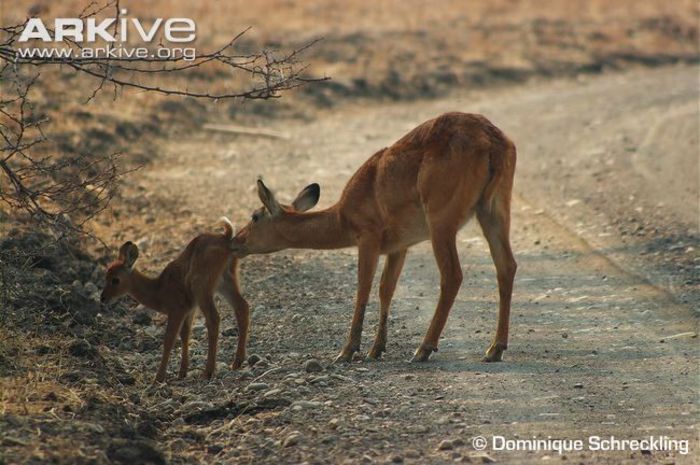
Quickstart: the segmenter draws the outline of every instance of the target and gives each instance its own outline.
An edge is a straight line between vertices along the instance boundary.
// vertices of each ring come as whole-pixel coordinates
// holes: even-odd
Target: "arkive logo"
[[[36,39],[45,42],[61,42],[68,39],[78,42],[96,42],[98,38],[110,43],[120,42],[125,43],[134,35],[144,42],[151,42],[161,30],[166,41],[177,43],[183,43],[192,42],[196,36],[196,23],[190,18],[156,18],[150,26],[144,24],[137,18],[127,18],[127,9],[121,9],[119,18],[106,18],[99,22],[96,18],[55,18],[53,26],[54,36],[52,36],[41,18],[29,18],[18,40],[20,42],[25,42]],[[118,37],[114,36],[114,25],[119,20]]]

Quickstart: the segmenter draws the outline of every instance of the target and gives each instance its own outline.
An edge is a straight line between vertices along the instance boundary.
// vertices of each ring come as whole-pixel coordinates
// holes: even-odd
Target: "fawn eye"
[[[113,286],[114,285],[118,285],[120,281],[119,278],[112,278],[111,282]]]
[[[258,213],[253,213],[251,218],[253,223],[258,221],[260,217]]]

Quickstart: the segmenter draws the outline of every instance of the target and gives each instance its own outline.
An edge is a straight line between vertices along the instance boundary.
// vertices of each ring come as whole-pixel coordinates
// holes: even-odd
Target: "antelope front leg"
[[[164,340],[163,353],[160,365],[156,375],[155,382],[162,383],[165,379],[169,358],[177,336],[183,321],[183,317],[179,315],[172,315],[168,317]]]
[[[344,347],[336,358],[334,363],[345,362],[350,362],[355,352],[359,352],[360,346],[364,315],[369,296],[371,289],[373,277],[375,272],[379,255],[379,246],[377,242],[372,241],[370,242],[360,243],[358,253],[358,286],[354,313],[347,342]]]
[[[379,359],[386,349],[387,331],[387,322],[391,301],[405,260],[407,249],[387,255],[380,283],[380,288],[379,292],[380,298],[380,316],[377,331],[373,345],[366,356],[373,360]]]

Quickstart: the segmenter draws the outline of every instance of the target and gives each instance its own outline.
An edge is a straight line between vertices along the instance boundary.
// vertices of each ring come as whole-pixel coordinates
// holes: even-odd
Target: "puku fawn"
[[[330,249],[358,247],[358,283],[354,314],[347,342],[335,361],[350,361],[359,348],[365,310],[380,255],[386,255],[379,291],[380,315],[376,338],[367,356],[375,360],[385,351],[389,307],[409,247],[425,240],[431,241],[441,280],[439,299],[428,331],[413,357],[413,361],[425,361],[437,349],[440,336],[462,281],[462,273],[456,243],[457,232],[475,213],[487,240],[496,269],[500,299],[495,338],[485,354],[484,361],[500,361],[508,343],[510,305],[516,266],[509,240],[511,196],[516,162],[516,147],[501,131],[483,116],[463,113],[447,113],[421,124],[392,145],[377,152],[364,163],[350,179],[336,205],[319,211],[308,211],[318,202],[320,191],[318,184],[306,186],[291,205],[281,205],[262,181],[258,181],[258,194],[263,206],[254,213],[251,222],[238,232],[233,242],[236,256],[269,253],[289,248]]]
[[[120,247],[118,258],[107,268],[105,285],[100,299],[105,304],[126,293],[143,305],[168,316],[162,358],[154,381],[161,382],[165,380],[168,361],[178,333],[182,343],[182,354],[179,377],[184,378],[187,374],[189,363],[189,341],[196,308],[200,308],[205,318],[208,335],[208,356],[203,378],[211,378],[215,371],[220,317],[214,302],[214,294],[218,292],[233,307],[238,327],[238,344],[232,368],[239,369],[245,358],[249,327],[249,305],[241,294],[238,282],[238,260],[233,255],[230,246],[234,231],[229,219],[223,218],[224,234],[204,233],[194,238],[177,258],[168,264],[157,278],[147,277],[133,267],[139,253],[137,246],[129,241]]]

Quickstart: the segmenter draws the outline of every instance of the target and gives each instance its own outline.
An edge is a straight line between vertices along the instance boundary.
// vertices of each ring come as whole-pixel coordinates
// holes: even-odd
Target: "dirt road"
[[[271,355],[262,365],[236,374],[224,369],[212,387],[194,379],[178,382],[165,394],[203,400],[207,414],[197,427],[176,420],[163,430],[173,462],[224,460],[284,462],[444,462],[480,460],[470,438],[481,435],[490,441],[484,452],[499,462],[522,463],[543,459],[581,463],[692,463],[698,455],[697,187],[698,106],[697,69],[681,67],[532,85],[478,94],[465,93],[445,100],[379,106],[359,105],[321,114],[316,121],[279,123],[273,128],[289,134],[289,140],[205,133],[184,139],[176,137],[163,160],[142,171],[134,181],[163,199],[181,198],[181,203],[167,202],[142,241],[148,245],[143,262],[158,268],[157,256],[175,251],[188,235],[225,213],[243,223],[258,201],[252,187],[258,173],[287,201],[310,181],[321,183],[321,207],[334,202],[348,177],[370,154],[392,142],[420,122],[450,109],[483,113],[513,138],[519,151],[512,235],[519,267],[513,305],[511,343],[503,364],[484,364],[479,361],[496,325],[496,282],[487,247],[475,225],[469,225],[458,235],[465,278],[438,351],[426,365],[406,363],[427,327],[436,302],[439,281],[429,243],[411,249],[391,310],[388,352],[381,363],[357,362],[348,367],[328,366],[343,341],[349,323],[355,287],[355,251],[292,251],[245,260],[243,273],[247,295],[254,308],[251,353]],[[585,442],[590,435],[633,439],[664,436],[690,442],[691,453],[653,451],[595,452]],[[584,450],[568,453],[493,451],[492,434],[512,438],[584,439]],[[221,393],[234,402],[265,399],[270,409],[258,414],[221,414]],[[368,310],[363,340],[365,350],[373,335],[378,300],[374,297]],[[307,375],[301,366],[309,358],[320,359],[326,370]],[[169,213],[196,218],[196,224],[177,224]],[[234,341],[224,336],[223,361],[230,357]],[[182,433],[188,428],[198,430],[195,440]],[[146,363],[155,366],[159,356],[155,350]],[[203,346],[200,341],[194,357],[201,362]],[[143,234],[144,226],[134,223],[134,234]],[[179,409],[172,418],[193,413]],[[229,314],[223,327],[235,326]],[[157,406],[158,392],[147,403]]]
[[[158,443],[172,462],[349,463],[489,461],[520,464],[542,459],[568,463],[695,463],[698,455],[698,267],[697,202],[698,92],[697,69],[681,67],[543,83],[431,101],[380,106],[356,105],[322,113],[314,121],[276,121],[271,128],[289,136],[281,139],[203,132],[173,136],[162,158],[133,176],[127,195],[134,201],[125,209],[138,210],[140,196],[161,208],[148,214],[121,215],[122,234],[112,240],[135,239],[143,246],[141,265],[155,271],[195,232],[207,228],[223,213],[243,223],[258,202],[252,186],[260,173],[284,202],[311,181],[322,185],[320,206],[331,205],[354,170],[370,155],[425,120],[449,109],[483,113],[512,137],[519,149],[512,236],[519,267],[513,304],[511,343],[502,364],[480,363],[496,322],[496,281],[486,245],[475,225],[468,225],[458,236],[465,279],[437,352],[428,364],[407,363],[424,334],[436,303],[439,281],[429,243],[411,249],[391,310],[387,353],[382,362],[356,362],[349,366],[329,366],[347,334],[355,288],[355,251],[290,251],[246,260],[242,271],[246,293],[254,309],[250,353],[262,355],[263,362],[237,373],[226,370],[234,345],[235,325],[230,311],[224,311],[221,373],[211,384],[198,379],[195,372],[163,389],[145,389],[158,361],[162,328],[141,328],[132,346],[151,349],[135,358],[116,342],[112,352],[138,380],[124,396],[140,400],[128,409],[156,425]],[[675,440],[689,440],[690,453],[655,451],[596,452],[587,449],[590,435],[631,439],[665,436]],[[508,438],[583,439],[585,450],[568,453],[493,451],[492,435]],[[376,284],[364,327],[363,350],[369,347],[377,317]],[[198,369],[204,360],[204,327],[196,325],[193,363]],[[325,367],[321,373],[305,373],[303,364],[314,357]],[[474,450],[470,438],[484,435],[489,443],[483,452]]]

